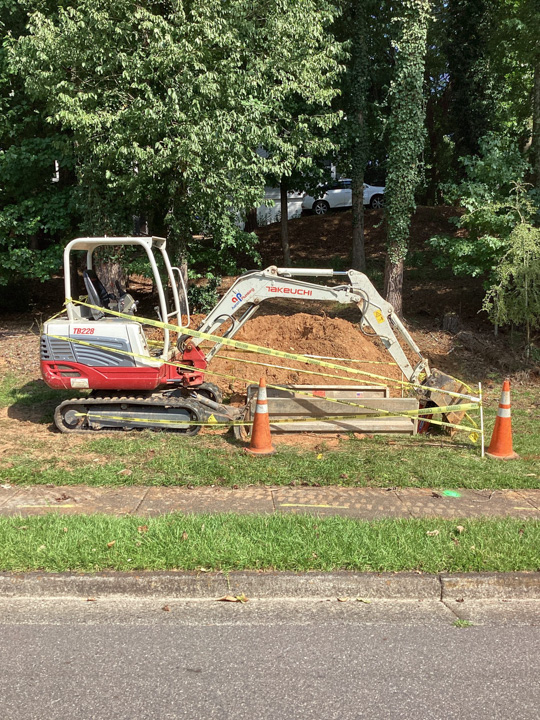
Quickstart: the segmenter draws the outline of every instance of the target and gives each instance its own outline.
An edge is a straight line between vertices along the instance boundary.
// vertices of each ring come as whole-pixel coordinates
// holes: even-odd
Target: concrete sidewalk
[[[185,513],[207,513],[226,512],[268,514],[278,513],[313,514],[320,516],[338,515],[367,520],[382,518],[415,517],[466,518],[486,516],[533,518],[540,518],[540,490],[466,490],[438,491],[422,488],[414,488],[278,487],[261,486],[238,489],[207,487],[188,488],[184,487],[91,487],[81,486],[62,486],[0,487],[0,515],[40,515],[50,512],[69,514],[103,513],[117,515],[133,514],[151,516],[177,511]]]

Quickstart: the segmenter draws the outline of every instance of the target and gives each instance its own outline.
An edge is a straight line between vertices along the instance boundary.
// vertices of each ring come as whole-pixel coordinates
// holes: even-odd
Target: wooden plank
[[[389,398],[389,388],[384,386],[343,386],[329,385],[325,386],[309,385],[287,385],[287,389],[267,388],[267,393],[268,397],[292,398],[297,397],[306,397],[301,393],[306,392],[324,393],[324,397],[330,397],[348,399],[375,398]],[[247,391],[248,401],[257,396],[258,385],[253,384],[248,387]]]
[[[280,424],[270,424],[272,432],[281,433],[315,432],[338,433],[354,432],[375,434],[384,433],[396,433],[413,435],[416,434],[416,423],[413,419],[392,417],[393,418],[369,418],[347,421],[321,422],[299,422]]]
[[[315,417],[335,415],[366,415],[375,414],[380,410],[398,413],[411,410],[417,410],[419,406],[417,400],[413,398],[401,398],[357,399],[363,407],[331,402],[322,398],[272,398],[268,397],[268,407],[270,418],[303,417]],[[251,405],[251,413],[255,410],[256,399],[254,398]]]
[[[418,410],[419,404],[417,398],[389,398],[388,388],[377,386],[321,386],[295,385],[283,390],[268,388],[268,404],[271,428],[275,433],[320,432],[337,433],[341,432],[417,434],[417,419],[399,416],[404,411]],[[301,391],[324,391],[327,396],[352,402],[356,402],[364,407],[331,402],[323,397],[307,397],[296,392]],[[258,386],[252,384],[248,389],[251,415],[255,409]],[[324,421],[315,419],[319,417],[340,416],[346,415],[364,416],[349,420]],[[399,414],[380,417],[369,417],[381,410]],[[294,423],[275,424],[271,421],[280,419],[297,419]],[[360,392],[366,396],[360,397]]]
[[[324,392],[326,397],[359,398],[380,397],[389,398],[389,387],[376,385],[372,386],[359,386],[355,385],[347,386],[332,385],[320,386],[313,386],[291,385],[290,387],[293,392],[295,397],[302,396],[294,391]]]

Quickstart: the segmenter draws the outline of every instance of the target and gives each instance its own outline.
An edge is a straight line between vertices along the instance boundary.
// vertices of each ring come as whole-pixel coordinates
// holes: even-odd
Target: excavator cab
[[[159,358],[169,360],[175,351],[171,344],[169,330],[163,329],[163,345],[157,352],[149,346],[142,325],[135,317],[137,301],[117,282],[116,293],[105,287],[94,268],[94,255],[97,249],[123,246],[138,247],[144,252],[149,262],[158,299],[157,318],[165,322],[175,321],[181,326],[183,307],[189,315],[186,289],[180,269],[171,265],[166,249],[166,240],[158,237],[136,237],[106,238],[76,238],[66,246],[64,253],[65,316],[47,322],[41,341],[41,368],[44,379],[51,387],[65,389],[72,387],[94,390],[152,390],[162,385],[181,382],[181,376],[155,359]],[[76,301],[72,296],[72,253],[83,250],[86,255],[86,265],[83,275],[87,296]],[[164,287],[158,264],[158,257],[165,270],[168,288]],[[107,309],[133,316],[133,320],[111,316]]]
[[[186,288],[180,268],[171,265],[166,249],[166,239],[157,237],[130,237],[104,238],[80,238],[69,242],[64,251],[65,302],[69,319],[74,321],[91,316],[95,320],[112,319],[98,308],[108,309],[133,315],[137,306],[135,299],[116,282],[116,294],[105,287],[94,268],[94,254],[97,249],[124,246],[138,247],[146,254],[152,273],[153,284],[158,296],[157,316],[162,321],[169,322],[175,317],[178,324],[182,324],[182,308],[189,318],[189,309]],[[87,294],[87,304],[95,307],[89,308],[72,302],[71,255],[77,251],[86,251],[86,267],[83,272],[83,278]],[[170,290],[170,305],[158,266],[158,258],[162,261],[168,286]],[[165,331],[165,340],[162,356],[168,356],[170,347],[168,331]]]

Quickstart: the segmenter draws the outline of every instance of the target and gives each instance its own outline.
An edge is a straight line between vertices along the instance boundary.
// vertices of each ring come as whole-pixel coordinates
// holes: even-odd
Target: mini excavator
[[[165,324],[174,320],[182,329],[182,307],[190,320],[186,288],[179,268],[171,265],[166,249],[166,240],[158,237],[77,238],[68,243],[64,252],[65,313],[46,322],[41,339],[41,371],[47,385],[58,390],[91,390],[87,396],[64,401],[56,408],[54,419],[57,428],[63,433],[144,428],[167,430],[194,436],[212,415],[219,423],[242,418],[244,409],[225,405],[219,388],[204,379],[208,364],[222,346],[218,339],[206,355],[200,347],[202,340],[180,332],[177,343],[171,343],[170,330],[165,326],[163,344],[157,348],[147,341],[141,320],[135,315],[138,302],[117,283],[116,293],[105,287],[95,272],[94,254],[97,249],[119,246],[139,247],[148,259],[158,297],[157,316]],[[360,313],[360,328],[378,337],[401,370],[405,379],[420,386],[417,391],[426,407],[456,404],[456,411],[445,416],[451,422],[459,422],[463,415],[458,406],[460,401],[446,392],[463,392],[463,386],[452,377],[430,367],[403,323],[365,275],[356,271],[338,272],[328,269],[270,267],[241,275],[207,316],[198,331],[230,339],[254,315],[262,302],[274,298],[300,299],[358,305]],[[88,298],[79,302],[72,298],[71,253],[85,252],[87,265],[82,274]],[[305,278],[343,278],[343,284],[322,285],[300,279]],[[397,337],[407,346],[412,365]],[[164,269],[164,279],[160,274],[158,260]],[[122,313],[124,317],[115,316],[112,312]]]

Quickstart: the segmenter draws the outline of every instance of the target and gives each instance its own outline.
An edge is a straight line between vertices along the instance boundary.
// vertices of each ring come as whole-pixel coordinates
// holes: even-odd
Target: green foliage
[[[389,256],[393,264],[405,257],[408,241],[411,215],[415,208],[415,192],[419,179],[419,157],[423,147],[425,133],[424,126],[425,110],[422,91],[426,48],[427,25],[430,12],[429,0],[403,0],[397,7],[397,15],[394,19],[394,26],[397,38],[394,44],[395,60],[395,72],[391,85],[389,98],[391,114],[388,124],[389,142],[388,174],[386,184],[386,201],[385,212],[388,230]]]
[[[208,313],[213,309],[219,300],[219,296],[217,290],[221,282],[221,277],[217,277],[209,275],[203,284],[191,285],[188,289],[188,301],[192,312],[201,313]]]
[[[522,146],[526,145],[530,139],[532,109],[531,104],[534,71],[540,59],[539,55],[538,40],[540,33],[540,4],[535,0],[498,0],[495,5],[489,36],[489,53],[490,71],[497,85],[497,103],[495,109],[495,116],[500,127],[511,133]],[[540,107],[535,112],[540,112]]]
[[[493,322],[499,325],[511,324],[522,325],[527,328],[527,343],[529,343],[529,328],[540,328],[540,229],[532,226],[526,220],[517,224],[510,234],[508,250],[494,270],[495,283],[489,289],[484,300],[483,309],[488,312]]]
[[[439,267],[451,267],[454,274],[475,277],[481,276],[490,271],[507,246],[505,240],[490,234],[484,234],[481,238],[473,237],[434,236],[429,242],[432,248],[438,251],[434,259],[435,265]],[[492,212],[486,212],[486,216],[491,216]]]
[[[72,147],[69,135],[60,133],[58,125],[45,122],[45,105],[43,101],[35,100],[26,92],[22,81],[10,66],[8,60],[9,31],[13,39],[25,33],[26,13],[24,8],[9,0],[0,0],[0,28],[3,38],[0,48],[0,285],[23,278],[45,280],[61,266],[61,251],[56,244],[72,236],[75,214],[74,183]]]
[[[434,262],[440,267],[451,267],[456,275],[481,276],[492,272],[508,248],[510,235],[524,212],[531,218],[534,214],[534,208],[525,202],[524,189],[521,183],[529,167],[515,144],[507,135],[490,134],[480,140],[480,154],[476,156],[467,156],[461,159],[465,174],[464,181],[443,186],[446,200],[465,209],[462,215],[453,219],[460,231],[460,237],[436,236],[430,240],[430,246],[438,251]]]
[[[531,146],[531,118],[533,114],[533,82],[534,68],[539,66],[540,4],[535,0],[433,0],[433,21],[429,26],[426,77],[427,120],[428,140],[425,154],[428,185],[426,194],[431,202],[441,201],[439,187],[441,183],[458,182],[463,178],[463,167],[457,158],[466,155],[477,155],[481,152],[480,140],[489,133],[508,133],[528,157]]]
[[[371,172],[368,182],[382,184],[387,155],[387,143],[383,133],[388,115],[387,95],[393,68],[390,59],[389,29],[394,9],[388,3],[378,4],[372,0],[340,0],[341,14],[334,24],[334,31],[348,53],[345,72],[340,76],[340,93],[333,104],[343,111],[342,121],[331,133],[337,147],[334,156],[341,173],[354,178],[356,168],[360,167]]]
[[[452,89],[450,109],[457,152],[461,154],[478,152],[479,140],[493,129],[495,121],[495,110],[498,97],[498,88],[494,74],[491,69],[488,44],[493,31],[493,16],[498,0],[449,0],[447,4],[447,15],[445,45],[449,72],[452,79]]]
[[[310,112],[296,113],[291,107],[291,97],[304,104],[329,105],[335,93],[331,80],[338,69],[339,48],[326,31],[335,13],[327,2],[287,0],[194,0],[171,3],[166,0],[81,0],[70,5],[62,4],[52,13],[45,9],[31,14],[27,34],[12,47],[12,60],[33,96],[45,102],[50,119],[73,135],[77,151],[77,170],[85,212],[85,226],[95,232],[121,233],[133,214],[146,214],[153,232],[166,233],[174,259],[198,260],[192,234],[212,236],[214,265],[254,242],[251,236],[242,237],[236,225],[238,209],[249,208],[261,202],[267,175],[281,176],[297,164],[296,151],[300,139],[305,138],[314,123],[325,129],[329,120],[323,113],[313,119]],[[269,148],[268,156],[259,148]]]

